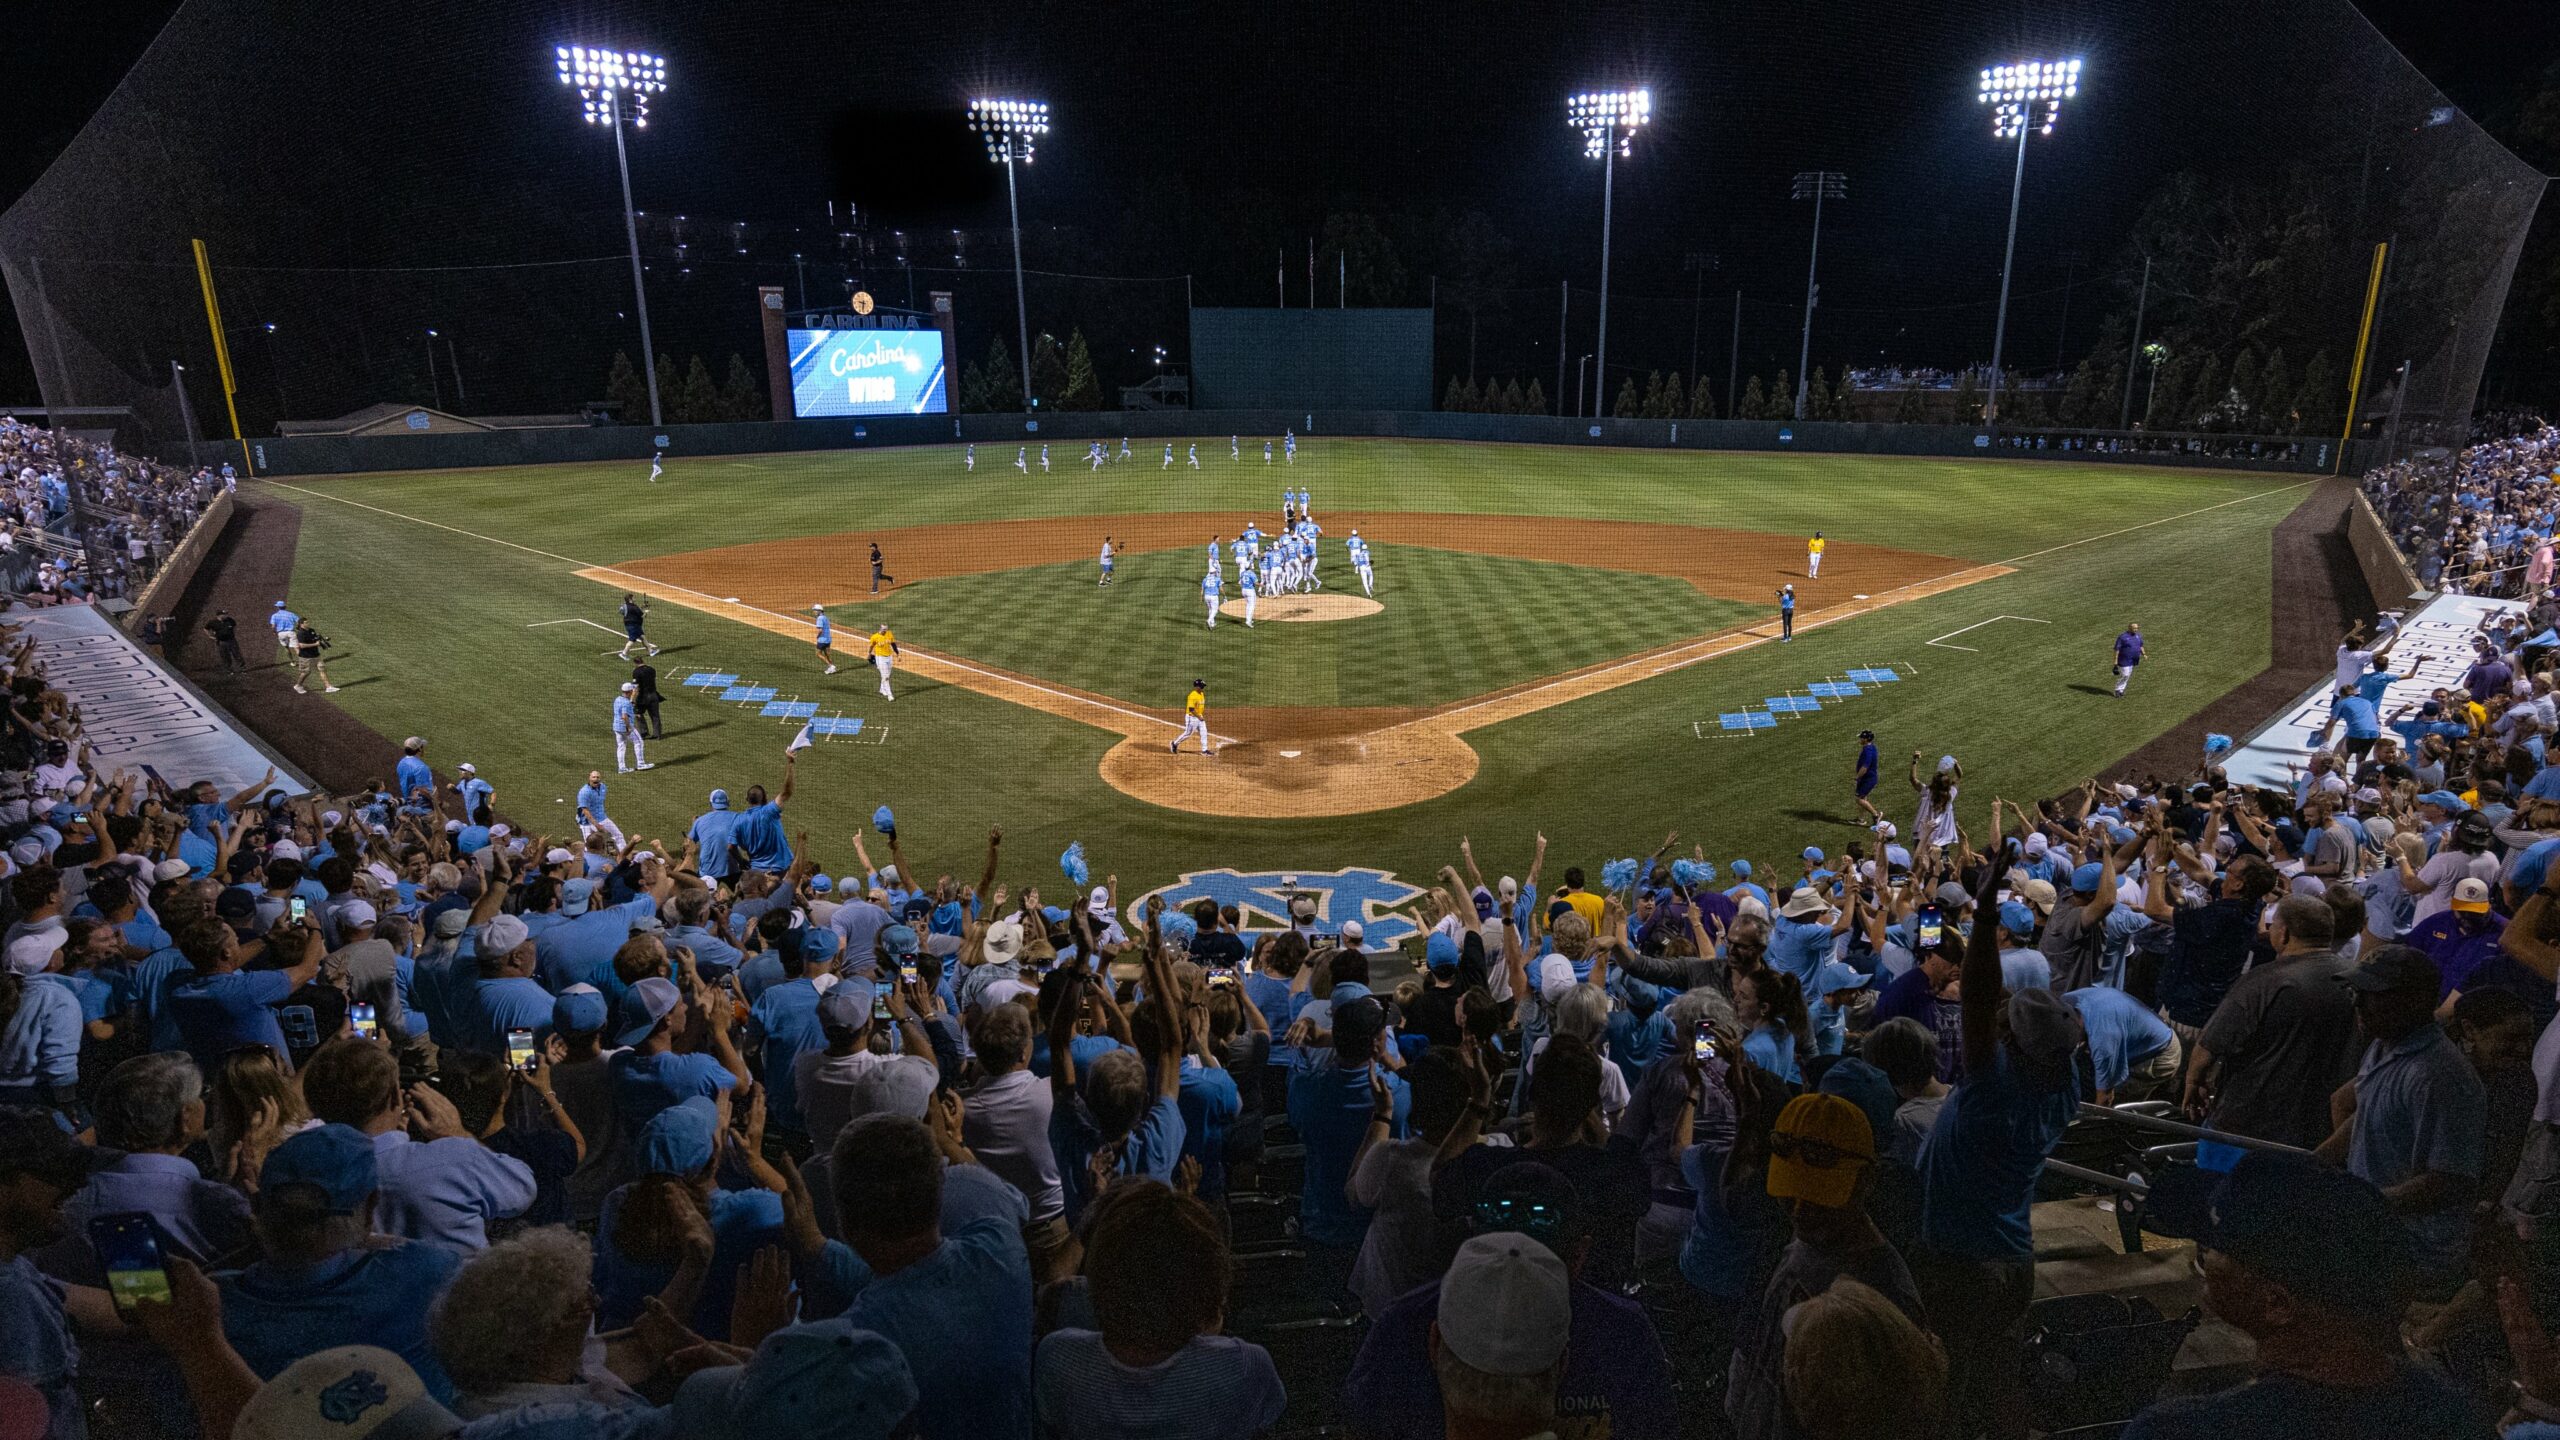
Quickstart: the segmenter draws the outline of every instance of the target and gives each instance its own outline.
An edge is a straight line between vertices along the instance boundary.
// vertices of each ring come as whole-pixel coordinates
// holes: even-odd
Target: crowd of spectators
[[[2538,420],[2510,435],[2479,441],[2462,450],[2420,454],[2367,472],[2362,490],[2424,589],[2507,598],[2534,596],[2550,588],[2553,571],[2553,533],[2560,524],[2560,494],[2553,475],[2560,470],[2560,430]]]
[[[28,603],[47,604],[138,595],[216,496],[237,482],[230,465],[191,469],[166,465],[115,450],[112,445],[0,415],[0,588]]]

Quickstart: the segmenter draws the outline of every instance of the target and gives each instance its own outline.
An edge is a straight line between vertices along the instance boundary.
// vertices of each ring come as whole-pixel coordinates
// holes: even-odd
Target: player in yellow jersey
[[[1186,698],[1182,733],[1170,744],[1171,753],[1179,754],[1182,741],[1198,735],[1202,755],[1215,755],[1205,716],[1205,680],[1195,678],[1194,684]]]
[[[1808,541],[1808,552],[1807,573],[1809,579],[1818,577],[1820,564],[1826,547],[1826,542],[1821,532],[1816,531]]]
[[[884,699],[895,700],[890,684],[894,658],[902,654],[889,627],[884,623],[869,636],[868,645],[872,663],[880,677],[879,692]]]

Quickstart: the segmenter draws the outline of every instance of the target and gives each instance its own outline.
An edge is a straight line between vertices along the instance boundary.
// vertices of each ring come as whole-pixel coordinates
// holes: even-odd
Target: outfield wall
[[[2364,494],[2358,493],[2348,511],[2345,526],[2346,535],[2357,564],[2378,604],[2387,609],[2402,609],[2416,601],[2422,594],[2421,587]]]
[[[1037,418],[1020,415],[900,416],[650,427],[624,426],[503,430],[474,433],[272,437],[247,441],[254,474],[280,476],[624,460],[640,464],[662,449],[671,457],[838,450],[967,442],[996,447],[1044,443],[1074,447],[1096,438],[1157,442],[1230,434],[1248,437],[1279,436],[1285,428],[1307,438],[1352,437],[1640,448],[1993,458],[2327,474],[2336,466],[2338,441],[2304,436],[2299,459],[2249,459],[2217,454],[2131,453],[2033,448],[2031,431],[1995,435],[1976,427],[1828,422],[1601,419],[1415,411],[1288,411],[1259,409],[1055,413]],[[2356,442],[2348,458],[2360,470],[2369,442]],[[2230,437],[2206,436],[2197,440],[2222,445]],[[2150,443],[2182,437],[2145,436]]]

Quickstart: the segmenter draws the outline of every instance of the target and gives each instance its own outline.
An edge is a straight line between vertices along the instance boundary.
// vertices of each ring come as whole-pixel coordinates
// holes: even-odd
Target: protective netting
[[[2442,443],[2463,433],[2543,178],[2455,110],[2343,0],[2044,5],[2027,21],[2008,3],[1699,6],[1636,0],[1519,31],[1454,0],[1347,18],[1261,12],[1196,23],[1128,13],[1124,24],[978,1],[873,14],[787,3],[741,19],[663,3],[624,6],[609,34],[570,35],[521,5],[190,0],[53,167],[0,220],[0,266],[46,403],[127,408],[156,439],[185,437],[173,363],[202,434],[227,431],[189,239],[208,245],[248,434],[387,401],[482,415],[567,414],[600,400],[646,415],[615,357],[641,358],[611,147],[554,79],[551,46],[582,37],[667,54],[674,80],[630,157],[667,418],[751,419],[765,412],[754,288],[781,285],[792,308],[838,305],[856,284],[890,306],[956,294],[955,396],[976,409],[1019,403],[1010,247],[1000,178],[959,127],[962,100],[992,83],[1048,93],[1059,129],[1022,177],[1034,393],[1094,409],[1186,361],[1189,305],[1434,306],[1434,401],[1463,408],[1536,408],[1692,414],[1781,413],[1906,422],[1966,419],[1987,385],[2014,155],[1974,99],[1977,67],[2019,58],[2085,56],[2084,89],[2028,148],[2005,347],[2010,425],[2334,435],[2343,418],[2373,245],[2394,242],[2358,406],[2360,434]],[[1597,344],[1600,176],[1563,125],[1562,97],[1590,83],[1648,83],[1657,116],[1617,168],[1606,366]],[[1847,175],[1822,217],[1819,302],[1808,347],[1803,328],[1811,215],[1789,182],[1808,169]],[[870,56],[855,74],[810,57]]]

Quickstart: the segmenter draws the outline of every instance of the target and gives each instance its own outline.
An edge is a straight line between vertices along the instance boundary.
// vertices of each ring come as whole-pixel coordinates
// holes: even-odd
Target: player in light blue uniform
[[[655,768],[652,763],[646,761],[642,735],[635,700],[637,685],[626,680],[621,686],[612,706],[611,726],[618,773]]]
[[[1221,598],[1221,572],[1214,560],[1202,578],[1202,593],[1207,611],[1207,623],[1209,628],[1216,627]]]
[[[1350,534],[1348,542],[1351,559],[1360,577],[1365,595],[1374,595],[1374,578],[1369,548],[1367,543],[1354,527]]]
[[[1113,538],[1107,535],[1103,542],[1099,557],[1100,576],[1098,584],[1106,587],[1111,581],[1115,564],[1115,552]]]
[[[658,482],[663,472],[663,451],[658,451],[653,454],[649,479],[651,483]]]
[[[974,442],[966,446],[964,458],[964,466],[965,472],[974,472],[975,457],[974,452]]]
[[[274,603],[270,623],[275,632],[281,649],[289,660],[294,652],[294,633],[300,622],[300,617],[289,609],[281,599]]]
[[[1251,549],[1244,537],[1240,536],[1229,548],[1230,557],[1236,571],[1240,587],[1251,566]]]
[[[1241,457],[1240,450],[1240,437],[1231,433],[1231,461],[1240,461]]]
[[[1244,605],[1244,624],[1250,629],[1254,624],[1254,615],[1259,593],[1255,570],[1250,568],[1240,568],[1239,575],[1240,594]]]
[[[1040,460],[1042,471],[1047,474],[1051,469],[1050,446],[1044,442],[1041,453]]]
[[[825,674],[837,674],[837,668],[832,659],[832,625],[821,604],[811,606],[815,630],[814,645],[819,656],[825,664]]]
[[[1016,465],[1017,470],[1028,475],[1027,447],[1018,447]]]
[[[1105,448],[1101,442],[1097,441],[1089,447],[1088,456],[1091,470],[1097,471],[1104,466],[1106,458]]]
[[[617,853],[626,843],[623,833],[606,812],[607,786],[600,771],[590,770],[584,785],[576,792],[576,817],[583,833],[595,842],[608,842]],[[622,706],[617,703],[616,709],[618,718]]]
[[[466,816],[472,815],[484,804],[494,805],[494,786],[479,777],[474,765],[467,762],[457,767],[457,778],[451,788],[461,797],[463,812]]]
[[[1272,464],[1273,452],[1272,442],[1266,439],[1264,443],[1264,457],[1266,465]]]
[[[1163,462],[1159,469],[1170,468],[1174,462],[1173,446],[1169,442],[1164,446]]]
[[[1284,430],[1284,445],[1287,463],[1293,465],[1295,453],[1297,446],[1293,431]]]
[[[1131,458],[1131,452],[1128,437],[1124,435],[1119,448],[1118,458],[1125,461]]]

